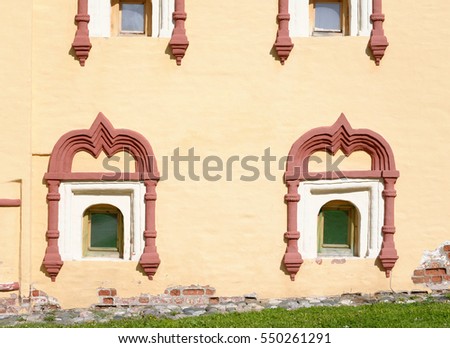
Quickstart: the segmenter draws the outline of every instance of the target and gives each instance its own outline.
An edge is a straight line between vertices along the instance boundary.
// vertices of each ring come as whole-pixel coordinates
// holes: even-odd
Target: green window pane
[[[348,212],[341,210],[324,210],[323,213],[324,223],[323,244],[344,245],[349,245],[348,234],[349,228],[348,224],[349,224]]]
[[[117,239],[118,223],[117,214],[97,213],[91,213],[91,237],[90,246],[94,248],[117,248]]]

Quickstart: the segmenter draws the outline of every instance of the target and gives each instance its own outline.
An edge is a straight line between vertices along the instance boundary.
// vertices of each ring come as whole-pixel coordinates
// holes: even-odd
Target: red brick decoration
[[[185,9],[185,0],[175,0],[175,9],[173,14],[174,26],[171,39],[169,45],[171,48],[173,56],[175,56],[177,65],[181,65],[181,62],[189,45],[188,39],[187,39],[185,27],[185,23],[187,16]]]
[[[85,62],[89,55],[90,50],[92,46],[90,42],[89,35],[88,24],[90,20],[90,17],[88,13],[88,0],[78,0],[78,12],[75,17],[75,21],[77,24],[77,29],[74,40],[72,44],[76,56],[79,60],[81,66],[85,66]]]
[[[425,251],[420,266],[414,270],[413,275],[411,278],[414,284],[419,284],[424,285],[434,290],[445,289],[450,288],[450,241],[447,241],[433,251]]]
[[[0,292],[5,292],[16,291],[20,289],[20,286],[18,282],[14,282],[10,283],[0,283]]]
[[[274,46],[279,58],[282,65],[284,65],[285,60],[287,59],[294,45],[293,44],[289,34],[289,22],[290,18],[289,9],[289,0],[279,0],[278,5],[279,11],[277,16],[278,24],[278,29],[276,39]]]
[[[295,276],[304,260],[298,251],[298,241],[301,233],[297,230],[297,221],[298,203],[300,199],[298,192],[298,187],[301,181],[312,180],[347,178],[379,178],[383,180],[384,184],[383,196],[384,200],[384,224],[382,228],[383,238],[379,259],[388,278],[398,257],[394,242],[395,227],[394,222],[394,200],[396,196],[395,183],[400,174],[396,169],[393,153],[387,141],[379,134],[367,129],[353,129],[343,113],[331,127],[321,127],[313,129],[304,134],[293,144],[289,153],[285,176],[285,180],[288,187],[288,193],[284,196],[288,207],[288,226],[287,231],[284,235],[287,241],[287,247],[284,257],[283,262],[292,280],[295,280]],[[309,157],[315,152],[325,150],[334,156],[340,149],[347,157],[356,151],[363,151],[371,156],[371,169],[367,171],[351,171],[314,173],[312,176],[308,169]]]
[[[19,199],[0,199],[0,207],[20,207],[21,205],[21,200]]]
[[[157,168],[156,159],[150,144],[145,137],[138,133],[127,129],[115,129],[107,118],[100,112],[89,130],[85,129],[71,131],[63,135],[54,146],[49,162],[48,170],[44,177],[48,187],[47,199],[48,203],[48,215],[47,246],[44,257],[43,265],[52,281],[54,282],[63,264],[58,247],[59,232],[58,227],[58,215],[60,195],[58,191],[60,183],[64,181],[142,181],[146,187],[145,202],[145,229],[143,233],[145,244],[144,250],[139,262],[150,280],[154,276],[160,263],[160,259],[156,249],[155,238],[156,240],[155,216],[156,186],[160,176]],[[84,151],[97,158],[103,150],[109,158],[117,153],[123,151],[130,153],[136,161],[136,172],[128,173],[118,173],[114,176],[109,173],[73,173],[71,168],[73,159],[77,153]]]

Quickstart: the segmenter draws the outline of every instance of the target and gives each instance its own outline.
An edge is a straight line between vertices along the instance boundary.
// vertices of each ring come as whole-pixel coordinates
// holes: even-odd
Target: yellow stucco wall
[[[260,298],[335,294],[352,291],[372,292],[391,288],[398,290],[417,288],[410,278],[424,250],[433,249],[450,237],[447,226],[449,182],[445,175],[450,168],[447,160],[450,104],[450,71],[448,67],[450,27],[444,25],[450,13],[450,3],[439,1],[384,0],[385,30],[390,44],[379,68],[366,54],[368,37],[293,38],[295,46],[284,67],[271,54],[276,32],[277,1],[258,0],[215,2],[205,0],[187,1],[187,33],[190,45],[180,68],[166,52],[168,39],[131,37],[91,38],[93,46],[85,67],[81,68],[70,52],[75,30],[76,1],[41,0],[27,3],[30,8],[13,16],[9,7],[0,12],[3,23],[18,22],[21,33],[0,31],[4,43],[12,49],[0,51],[0,60],[3,66],[2,121],[2,158],[8,163],[0,175],[1,182],[23,179],[22,233],[24,246],[19,247],[17,217],[6,218],[7,244],[0,250],[26,250],[22,266],[32,272],[23,282],[22,292],[29,284],[59,299],[63,307],[86,306],[97,301],[95,289],[102,286],[116,288],[120,296],[132,296],[144,292],[159,294],[172,285],[209,284],[217,289],[218,295],[236,295],[255,291]],[[269,181],[263,177],[264,163],[256,162],[262,176],[254,182],[239,181],[239,176],[252,174],[234,166],[233,180],[207,181],[175,181],[172,171],[157,187],[157,246],[162,262],[152,282],[136,270],[136,262],[94,262],[66,261],[54,284],[41,270],[47,220],[46,188],[42,181],[52,149],[58,138],[69,130],[89,128],[98,112],[103,112],[116,128],[127,128],[140,132],[150,141],[162,171],[162,156],[171,156],[177,147],[184,156],[193,146],[197,156],[217,155],[225,162],[231,156],[262,156],[267,147],[276,158],[285,156],[296,139],[311,128],[331,125],[343,111],[354,128],[369,128],[383,135],[392,147],[401,176],[396,186],[396,246],[400,257],[389,280],[374,264],[374,260],[349,260],[344,264],[333,264],[327,259],[320,265],[313,260],[305,260],[294,283],[280,268],[286,245],[282,236],[286,229],[286,206],[283,200],[286,188],[282,180],[283,171],[273,162],[271,170],[277,181]],[[19,277],[18,258],[16,254],[7,256],[8,266],[0,265],[0,283],[4,273]],[[81,157],[76,166],[81,170],[89,163]],[[4,191],[3,198],[19,198],[7,195],[15,186]],[[196,163],[196,174],[201,175],[201,166]],[[187,165],[180,169],[187,176]]]
[[[13,7],[11,2],[0,2],[0,8],[2,27],[0,34],[2,45],[0,52],[0,64],[1,68],[0,79],[1,92],[0,97],[0,113],[1,117],[0,138],[0,161],[1,165],[0,184],[0,198],[13,199],[22,199],[22,207],[4,207],[0,209],[0,283],[20,282],[25,288],[29,288],[30,274],[30,203],[31,199],[30,192],[31,166],[30,167],[31,141],[30,135],[31,129],[31,71],[32,9],[31,0],[21,0]],[[10,296],[9,294],[0,293],[0,297]]]

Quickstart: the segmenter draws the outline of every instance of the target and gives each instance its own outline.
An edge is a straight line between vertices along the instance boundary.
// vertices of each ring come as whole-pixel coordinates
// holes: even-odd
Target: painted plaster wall
[[[256,291],[260,297],[333,294],[351,291],[370,292],[389,288],[390,282],[371,260],[353,260],[339,265],[326,260],[320,265],[313,260],[305,260],[294,283],[279,269],[285,248],[286,210],[283,198],[286,191],[278,165],[272,162],[271,173],[277,181],[264,179],[261,157],[268,146],[277,158],[285,156],[296,139],[311,128],[331,125],[343,111],[354,128],[369,128],[383,135],[392,146],[401,175],[396,187],[396,245],[400,257],[393,271],[392,287],[397,290],[414,288],[410,276],[425,249],[433,249],[448,237],[447,220],[449,183],[445,176],[450,167],[447,161],[450,101],[447,95],[450,85],[450,74],[447,62],[450,50],[447,44],[450,28],[443,26],[450,12],[450,3],[438,1],[384,1],[385,29],[390,45],[378,68],[366,53],[367,37],[294,38],[295,47],[284,66],[274,59],[271,50],[275,38],[277,2],[259,0],[216,2],[204,0],[188,1],[186,27],[190,45],[180,68],[166,52],[168,39],[122,37],[91,40],[93,47],[84,69],[69,55],[75,28],[76,1],[43,0],[33,3],[32,42],[30,36],[30,9],[20,16],[25,40],[21,44],[3,32],[9,44],[21,52],[1,86],[13,80],[15,89],[8,89],[5,115],[21,107],[20,115],[2,126],[9,140],[26,144],[31,133],[32,161],[21,146],[1,154],[14,159],[1,177],[3,181],[32,178],[32,187],[24,190],[24,202],[32,219],[21,227],[33,231],[30,238],[22,233],[26,243],[31,243],[30,262],[23,263],[32,273],[27,282],[59,299],[63,307],[84,306],[96,302],[96,287],[115,287],[122,297],[146,292],[157,294],[172,285],[209,284],[215,287],[218,295],[233,295]],[[176,181],[170,164],[169,180],[160,182],[157,188],[157,244],[162,263],[152,282],[136,270],[136,263],[66,262],[54,284],[40,270],[46,244],[46,188],[42,181],[53,146],[61,135],[72,129],[89,128],[99,111],[103,112],[117,128],[132,128],[147,137],[158,157],[171,156],[177,147],[184,156],[192,146],[202,160],[209,155],[218,155],[224,162],[232,156],[258,155],[259,179],[251,183],[238,180],[241,175],[252,175],[233,164],[233,180],[226,181],[224,172],[220,181]],[[3,50],[0,59],[9,64],[11,57]],[[0,15],[12,21],[9,8]],[[32,128],[26,125],[32,108]],[[183,164],[180,172],[187,176],[188,168]],[[201,176],[201,165],[196,163],[196,174]],[[7,235],[17,233],[10,228]]]
[[[14,3],[4,1],[0,3],[0,14],[2,22],[2,28],[0,32],[0,39],[2,46],[0,53],[0,84],[1,88],[0,99],[0,165],[1,169],[0,180],[0,198],[15,199],[22,199],[23,207],[0,207],[0,283],[22,282],[24,286],[28,287],[30,256],[30,180],[31,176],[30,155],[31,144],[30,133],[31,107],[31,72],[32,0],[22,0]],[[23,268],[19,273],[19,265],[28,265]],[[21,244],[20,237],[26,238]],[[0,293],[0,298],[5,294]]]

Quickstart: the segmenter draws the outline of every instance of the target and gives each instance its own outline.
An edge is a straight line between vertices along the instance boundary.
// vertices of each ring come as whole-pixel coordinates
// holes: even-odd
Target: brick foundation
[[[142,294],[138,296],[128,298],[124,298],[117,296],[117,291],[113,288],[102,288],[98,289],[97,293],[99,297],[99,302],[93,306],[100,307],[137,306],[162,305],[183,305],[190,306],[227,303],[231,302],[236,303],[246,301],[250,302],[255,299],[249,295],[229,297],[219,297],[215,296],[215,289],[210,286],[190,285],[192,286],[178,286],[167,288],[164,292],[164,294],[156,295]]]
[[[49,296],[44,292],[40,290],[32,288],[30,292],[28,297],[19,297],[18,294],[12,294],[8,297],[0,298],[0,315],[15,314],[37,312],[42,312],[59,309],[61,308],[57,300],[53,297]]]
[[[433,251],[425,251],[419,267],[415,269],[411,278],[414,284],[419,284],[424,285],[434,290],[445,289],[450,288],[450,242],[446,241],[436,249]]]
[[[157,295],[142,294],[138,296],[129,298],[122,298],[117,296],[117,292],[115,288],[102,288],[98,289],[97,293],[99,297],[99,303],[95,305],[100,307],[119,306],[136,306],[166,304],[187,305],[191,306],[208,304],[210,303],[210,299],[215,293],[215,289],[209,286],[192,285],[190,286],[179,286],[167,288],[163,294]]]

